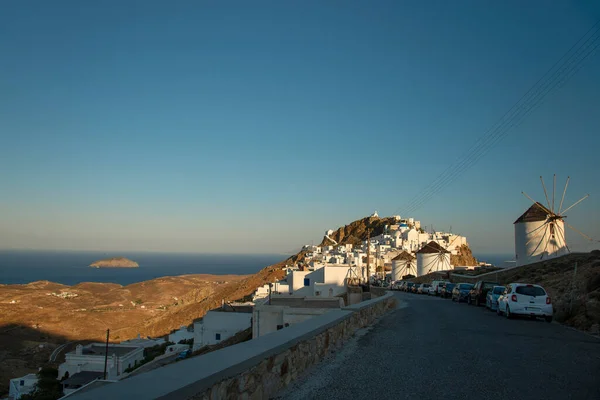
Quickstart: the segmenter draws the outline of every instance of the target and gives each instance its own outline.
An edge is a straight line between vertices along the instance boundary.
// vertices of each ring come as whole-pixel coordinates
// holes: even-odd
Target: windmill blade
[[[562,214],[564,214],[569,210],[571,209],[584,200],[588,197],[589,197],[589,193],[582,198],[576,202],[572,205],[562,212]]]
[[[563,230],[563,228],[558,225],[557,224],[558,231],[562,238],[564,244],[568,252],[571,253],[570,249],[567,244],[566,239],[565,233]]]
[[[585,238],[591,241],[594,241],[594,239],[587,235],[572,226],[573,225],[568,224],[565,220],[565,223],[569,228],[578,233]]]
[[[546,228],[544,231],[544,234],[540,240],[540,241],[534,250],[529,254],[529,258],[531,258],[533,255],[538,249],[542,243],[545,237],[548,230]]]
[[[556,174],[554,174],[553,177],[553,185],[552,202],[552,206],[551,210],[553,214],[554,213],[555,201],[555,197],[556,179]]]
[[[558,214],[561,214],[562,207],[564,200],[568,185],[570,180],[570,176],[568,176],[566,182],[563,193],[561,201],[559,207]]]
[[[528,242],[526,242],[526,247],[530,243],[540,235],[541,231],[537,233],[537,234],[530,238]],[[540,228],[546,228],[548,223],[548,222],[543,223],[540,227],[536,228],[536,230]]]
[[[529,232],[526,233],[529,235],[535,232],[544,227],[544,225],[548,223],[547,220],[546,222],[538,227]]]
[[[548,240],[547,239],[543,250],[542,251],[540,258],[540,260],[544,258],[544,255],[548,256],[552,253],[547,253],[548,245],[550,244],[551,240],[551,235],[552,227],[553,226],[549,225],[550,234]]]
[[[524,192],[521,193],[528,198],[528,199],[532,201],[534,205],[535,205],[539,208],[545,212],[548,212],[549,210],[544,208],[539,202],[537,202],[534,200],[528,195]]]
[[[548,205],[548,209],[550,209],[550,204],[547,192],[544,181],[542,176],[540,176],[540,178],[543,188],[546,200]]]

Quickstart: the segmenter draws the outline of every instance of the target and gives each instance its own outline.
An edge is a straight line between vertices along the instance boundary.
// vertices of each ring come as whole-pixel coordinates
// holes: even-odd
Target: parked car
[[[497,310],[498,306],[498,299],[506,289],[504,286],[495,286],[490,290],[489,290],[487,295],[486,298],[486,307],[492,311],[493,311]]]
[[[456,284],[447,282],[447,283],[444,284],[441,290],[440,295],[443,298],[448,298],[452,297],[452,292]]]
[[[418,287],[419,289],[420,284],[416,284],[416,282],[411,288],[411,292],[413,293],[417,293]]]
[[[516,315],[526,315],[532,317],[543,317],[547,322],[551,322],[553,318],[553,310],[551,300],[544,288],[540,285],[520,283],[510,283],[498,300],[498,307],[497,311],[498,315],[504,314],[507,318],[511,318]]]
[[[429,295],[434,295],[436,296],[440,295],[441,291],[442,285],[446,283],[446,281],[436,280],[435,279],[432,283],[430,288],[429,289]]]
[[[470,290],[472,289],[474,285],[469,283],[459,283],[453,288],[452,295],[452,301],[456,301],[460,303],[462,301],[467,301],[467,299],[469,295]]]
[[[188,350],[187,350],[180,352],[176,358],[176,360],[182,360],[191,356],[192,352],[189,348]]]
[[[430,284],[425,283],[418,286],[417,293],[420,294],[427,294],[430,286]]]
[[[415,283],[411,282],[407,282],[403,289],[404,289],[404,291],[408,292],[412,292],[412,287],[415,286]]]
[[[478,280],[470,291],[467,301],[469,305],[473,304],[476,306],[483,304],[485,304],[487,292],[495,286],[499,286],[498,282],[479,281]]]

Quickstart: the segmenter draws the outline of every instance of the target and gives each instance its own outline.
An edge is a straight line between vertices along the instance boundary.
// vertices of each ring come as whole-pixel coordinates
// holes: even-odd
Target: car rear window
[[[459,289],[464,289],[462,290],[469,289],[470,289],[474,286],[471,284],[461,284],[459,287]]]
[[[546,295],[546,294],[545,290],[540,287],[534,286],[518,286],[516,289],[516,293],[518,294],[530,296],[541,296]]]
[[[482,288],[485,289],[490,289],[494,287],[495,286],[497,286],[497,283],[483,283]]]

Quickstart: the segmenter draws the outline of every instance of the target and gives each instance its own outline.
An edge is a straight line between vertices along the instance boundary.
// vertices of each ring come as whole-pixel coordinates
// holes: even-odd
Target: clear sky
[[[321,238],[323,233],[378,210],[380,216],[402,213],[401,207],[481,137],[600,17],[600,3],[596,1],[251,1],[61,1],[3,2],[0,14],[0,248],[181,251],[204,252],[288,252]],[[600,142],[600,48],[582,70],[515,129],[481,161],[412,215],[424,224],[466,235],[476,254],[514,252],[513,221],[531,205],[519,192],[543,199],[539,176],[557,174],[560,182],[572,175],[566,202],[572,202],[587,193],[592,196],[569,213],[569,223],[600,240],[600,180],[598,158]],[[586,244],[569,231],[568,240],[577,249],[600,248],[600,243]]]

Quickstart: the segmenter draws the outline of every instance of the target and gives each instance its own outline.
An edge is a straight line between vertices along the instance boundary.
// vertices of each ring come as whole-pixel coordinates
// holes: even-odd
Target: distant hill
[[[90,265],[90,267],[101,268],[135,268],[140,267],[138,263],[129,259],[122,257],[112,257],[114,258],[109,258],[101,260],[96,261]]]

